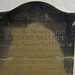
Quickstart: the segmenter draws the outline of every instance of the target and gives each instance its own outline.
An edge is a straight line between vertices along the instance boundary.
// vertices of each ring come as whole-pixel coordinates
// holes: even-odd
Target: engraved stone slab
[[[73,61],[74,51],[73,46],[74,48],[74,42],[73,44],[74,39],[73,37],[74,35],[73,30],[74,30],[72,25],[75,19],[73,14],[69,14],[56,9],[56,8],[48,4],[40,2],[30,2],[18,7],[15,9],[9,12],[3,13],[1,13],[0,22],[0,75],[9,75],[7,74],[14,75],[72,75],[73,73]]]

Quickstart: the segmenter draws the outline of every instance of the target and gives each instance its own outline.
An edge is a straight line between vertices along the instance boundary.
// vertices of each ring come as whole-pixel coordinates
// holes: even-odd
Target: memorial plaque
[[[37,75],[73,75],[73,66],[74,48],[74,25],[73,25],[75,18],[74,14],[66,13],[59,10],[49,4],[42,2],[30,2],[25,4],[24,4],[14,9],[9,12],[6,12],[0,13],[0,75]]]

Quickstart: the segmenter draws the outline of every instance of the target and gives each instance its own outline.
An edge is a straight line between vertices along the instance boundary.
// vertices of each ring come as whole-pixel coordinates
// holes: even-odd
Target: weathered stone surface
[[[25,4],[18,7],[9,12],[4,13],[0,13],[0,75],[9,75],[7,74],[16,75],[57,75],[72,75],[73,73],[73,65],[74,47],[74,25],[72,25],[75,19],[73,14],[69,14],[61,11],[48,4],[40,2],[31,2],[26,4]]]

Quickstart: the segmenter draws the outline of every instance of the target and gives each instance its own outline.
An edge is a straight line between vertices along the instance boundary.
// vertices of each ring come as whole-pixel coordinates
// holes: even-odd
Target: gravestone
[[[74,14],[68,13],[63,12],[57,9],[49,4],[42,2],[31,2],[24,4],[14,9],[9,12],[6,12],[0,13],[0,75],[9,75],[7,74],[14,75],[73,75],[73,66],[74,48],[74,25],[72,25],[75,19]]]

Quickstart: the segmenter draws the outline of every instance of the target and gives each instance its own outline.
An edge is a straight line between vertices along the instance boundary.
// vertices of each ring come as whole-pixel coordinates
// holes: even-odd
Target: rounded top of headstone
[[[23,4],[16,8],[6,14],[6,18],[19,21],[20,23],[20,21],[24,21],[28,19],[29,16],[38,16],[42,15],[42,16],[47,18],[48,20],[49,16],[52,20],[52,18],[57,20],[61,20],[59,21],[63,20],[65,12],[63,12],[57,9],[51,5],[47,3],[38,1],[34,2],[30,2]]]

